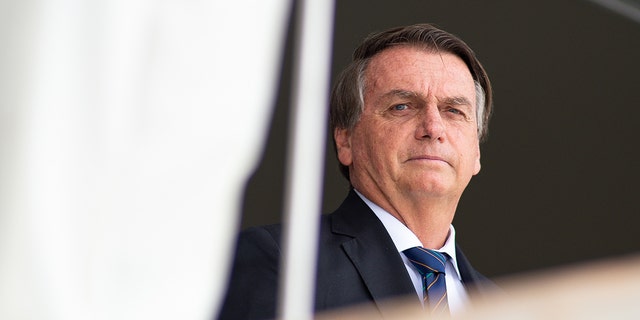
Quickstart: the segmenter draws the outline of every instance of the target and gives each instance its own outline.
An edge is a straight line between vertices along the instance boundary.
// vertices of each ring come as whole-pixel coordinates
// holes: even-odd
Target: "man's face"
[[[337,129],[335,133],[339,160],[344,165],[349,166],[351,183],[357,189],[373,200],[382,197],[392,202],[396,196],[425,197],[460,197],[472,176],[480,171],[480,155],[477,131],[475,86],[469,70],[461,59],[449,53],[438,53],[407,46],[400,46],[382,51],[372,58],[365,72],[364,110],[353,130]]]

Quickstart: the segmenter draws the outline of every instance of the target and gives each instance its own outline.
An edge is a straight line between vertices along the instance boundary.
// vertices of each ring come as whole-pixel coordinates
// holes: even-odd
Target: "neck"
[[[443,246],[447,238],[449,231],[455,212],[458,203],[459,197],[452,199],[445,197],[431,197],[427,196],[415,197],[408,197],[404,196],[396,199],[374,194],[369,194],[358,191],[396,218],[410,229],[418,238],[425,248],[437,250]]]

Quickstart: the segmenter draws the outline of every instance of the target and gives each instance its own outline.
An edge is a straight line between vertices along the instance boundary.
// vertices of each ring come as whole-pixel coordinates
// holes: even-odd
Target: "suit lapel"
[[[415,291],[401,258],[394,244],[383,225],[366,204],[361,200],[357,194],[352,190],[343,204],[332,215],[332,232],[348,236],[352,238],[344,242],[342,248],[353,264],[383,317],[390,315],[393,310],[386,302],[389,298],[411,295],[415,295]],[[418,298],[415,303],[419,303]]]

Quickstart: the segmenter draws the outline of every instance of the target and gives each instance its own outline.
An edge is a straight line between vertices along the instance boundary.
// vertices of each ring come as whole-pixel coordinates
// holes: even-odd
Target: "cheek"
[[[354,165],[360,167],[367,166],[371,164],[371,159],[370,155],[375,152],[368,143],[366,139],[363,139],[363,137],[359,137],[358,141],[352,141],[354,142],[352,150],[353,154],[353,159]]]
[[[379,172],[385,171],[385,172],[397,170],[398,162],[402,158],[402,154],[408,154],[402,151],[409,146],[403,146],[399,137],[392,135],[388,135],[386,136],[379,136],[370,140],[367,151],[367,156],[371,166]]]
[[[369,170],[380,172],[394,166],[397,161],[398,153],[402,148],[406,140],[411,137],[411,133],[396,125],[392,126],[386,123],[378,122],[373,123],[362,123],[357,132],[352,138],[353,165],[365,168],[369,168]]]
[[[456,141],[459,143],[454,144],[454,149],[457,150],[459,164],[461,169],[473,175],[478,174],[481,168],[480,155],[479,143],[475,136],[470,133],[466,134],[460,133],[451,139],[451,141]]]
[[[354,141],[353,156],[355,165],[363,167],[375,167],[379,169],[381,160],[387,155],[384,147],[384,143],[379,138],[372,134],[366,134],[358,137],[358,141]]]
[[[469,160],[468,158],[469,165],[472,175],[475,175],[479,173],[481,168],[480,155],[479,145],[477,142],[473,142],[467,147],[471,150],[469,154],[468,153]]]

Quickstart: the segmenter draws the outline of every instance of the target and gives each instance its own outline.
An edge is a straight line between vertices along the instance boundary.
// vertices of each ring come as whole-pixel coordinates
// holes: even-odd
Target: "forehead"
[[[466,64],[458,57],[451,53],[418,48],[410,46],[401,46],[387,49],[379,53],[372,58],[365,72],[365,95],[380,94],[392,90],[406,90],[426,95],[447,96],[466,96],[470,99],[475,98],[475,88],[473,79]]]

